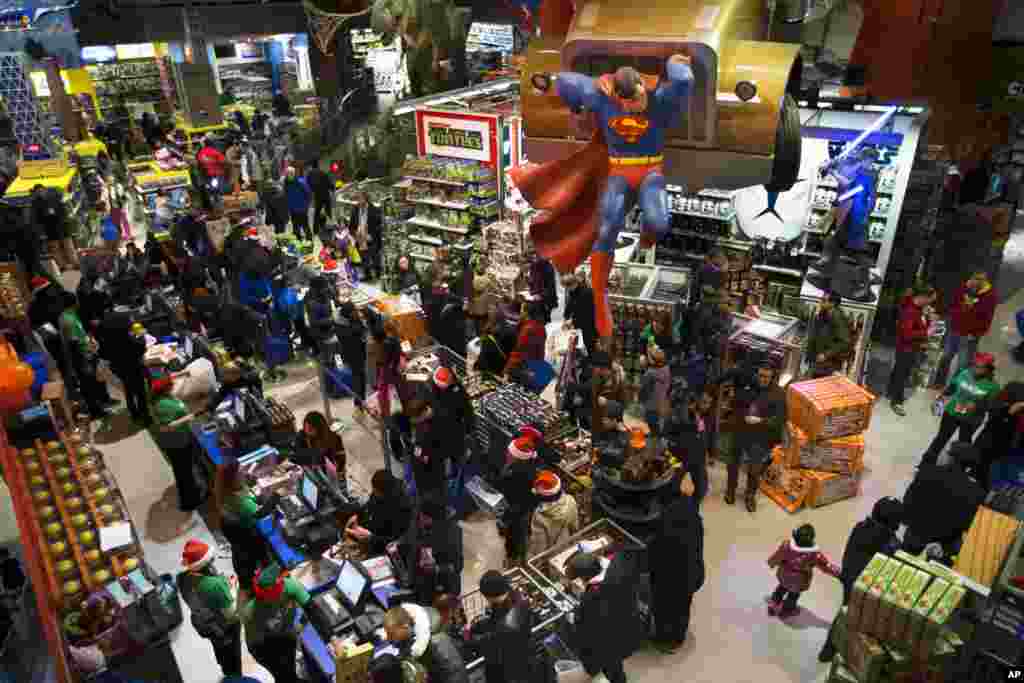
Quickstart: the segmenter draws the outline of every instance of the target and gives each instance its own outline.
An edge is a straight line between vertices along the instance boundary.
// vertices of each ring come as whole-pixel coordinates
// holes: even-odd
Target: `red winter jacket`
[[[791,539],[783,542],[768,560],[769,567],[777,568],[777,578],[780,584],[787,590],[793,592],[802,592],[808,590],[811,584],[813,570],[817,569],[835,578],[839,578],[840,568],[830,561],[828,557],[815,546],[809,547],[798,547]]]
[[[951,326],[954,333],[960,336],[966,336],[983,337],[989,332],[994,316],[998,298],[995,288],[991,287],[983,294],[977,297],[969,292],[966,286],[961,286],[957,291],[950,312]],[[972,304],[967,298],[977,299]]]
[[[537,360],[544,360],[546,343],[546,331],[544,323],[534,320],[526,320],[520,324],[515,348],[509,357],[504,370],[506,374],[510,372],[526,361]]]
[[[226,156],[212,146],[207,145],[200,150],[196,158],[198,163],[203,169],[209,178],[224,178],[225,172]]]
[[[906,295],[901,301],[901,310],[897,334],[896,348],[897,352],[908,352],[916,350],[927,338],[928,328],[928,322],[925,317],[923,307],[915,305],[913,295]]]

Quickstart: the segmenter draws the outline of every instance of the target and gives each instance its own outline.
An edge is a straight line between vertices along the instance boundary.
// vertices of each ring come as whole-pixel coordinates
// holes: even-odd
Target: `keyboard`
[[[320,595],[313,599],[307,611],[314,626],[325,640],[329,639],[340,631],[350,628],[353,622],[350,612],[342,603],[340,596],[334,588]]]

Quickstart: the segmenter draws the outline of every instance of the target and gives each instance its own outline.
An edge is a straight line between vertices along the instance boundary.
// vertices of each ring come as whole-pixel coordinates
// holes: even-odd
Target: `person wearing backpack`
[[[275,683],[298,683],[295,659],[297,644],[296,618],[299,608],[305,607],[312,598],[300,582],[292,578],[275,563],[271,563],[257,572],[252,585],[253,598],[242,608],[241,615],[246,627],[246,639],[249,651],[257,662],[270,672]]]
[[[237,614],[237,580],[223,575],[212,565],[217,552],[203,541],[192,539],[186,543],[182,555],[182,563],[185,570],[177,575],[176,581],[179,593],[191,610],[191,619],[193,627],[200,636],[210,641],[217,661],[226,678],[242,675],[241,647],[241,626]]]

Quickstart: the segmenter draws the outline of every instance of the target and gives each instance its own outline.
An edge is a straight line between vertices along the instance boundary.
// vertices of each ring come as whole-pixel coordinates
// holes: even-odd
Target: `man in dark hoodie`
[[[887,391],[894,413],[900,416],[905,416],[904,402],[906,385],[928,335],[928,323],[924,310],[935,301],[936,295],[934,288],[927,286],[914,287],[913,293],[903,297],[897,335],[895,360]]]
[[[366,361],[367,330],[356,307],[350,302],[342,302],[339,306],[339,321],[337,327],[337,331],[342,358],[352,373],[352,384],[351,388],[354,395],[354,406],[358,409],[362,409],[366,395]]]
[[[775,381],[775,372],[771,367],[757,367],[755,378],[741,371],[735,376],[735,413],[737,420],[734,426],[736,441],[732,461],[728,463],[727,489],[725,495],[725,503],[734,504],[741,465],[746,465],[748,470],[745,500],[748,511],[756,512],[756,499],[762,474],[771,460],[773,448],[782,442],[786,419],[785,392]]]
[[[919,554],[929,543],[940,543],[948,556],[955,555],[961,544],[963,535],[970,527],[978,508],[984,501],[986,496],[985,489],[967,472],[976,470],[979,463],[978,449],[969,442],[959,441],[951,444],[950,453],[954,461],[947,465],[921,464],[903,499],[905,531],[903,549],[912,554]]]
[[[314,227],[316,234],[320,233],[332,216],[333,202],[333,184],[329,175],[320,168],[320,159],[314,158],[310,163],[309,170],[306,175],[306,179],[313,196],[313,208]]]
[[[903,518],[903,504],[895,498],[885,497],[876,502],[869,517],[857,524],[851,532],[843,554],[840,577],[843,588],[843,605],[848,604],[854,583],[876,553],[892,554],[899,548],[899,539],[896,535]],[[835,625],[834,622],[825,643],[819,654],[819,662],[830,662],[836,653],[833,637]]]
[[[562,284],[566,291],[566,300],[563,316],[566,326],[574,327],[580,331],[588,355],[593,355],[596,349],[597,334],[595,318],[594,299],[593,291],[582,278],[570,272],[562,276]]]
[[[399,544],[399,549],[405,559],[412,588],[416,593],[418,603],[432,606],[436,597],[442,594],[461,595],[461,577],[464,566],[463,541],[462,528],[453,520],[448,518],[447,506],[442,495],[431,495],[423,499],[416,514],[416,519]]]
[[[486,680],[490,683],[531,683],[531,663],[534,659],[531,644],[532,613],[527,599],[511,586],[507,578],[499,572],[491,570],[483,574],[480,583],[480,592],[488,603],[489,610],[484,618],[474,623],[469,631],[469,642],[481,651],[485,658]]]

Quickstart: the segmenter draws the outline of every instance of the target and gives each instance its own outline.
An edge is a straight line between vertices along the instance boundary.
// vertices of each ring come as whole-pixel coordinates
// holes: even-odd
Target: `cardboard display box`
[[[822,472],[814,470],[802,470],[803,477],[808,481],[806,505],[813,508],[819,507],[852,497],[856,497],[860,492],[860,472],[852,474],[840,474],[832,472]]]
[[[786,462],[789,466],[821,471],[848,474],[860,472],[863,468],[863,460],[865,448],[864,434],[858,434],[812,442],[801,428],[791,422],[787,422]]]
[[[868,591],[878,575],[887,564],[894,561],[886,555],[877,552],[856,580],[851,595],[847,617],[847,629],[852,632],[861,630],[861,626],[865,599]]]

